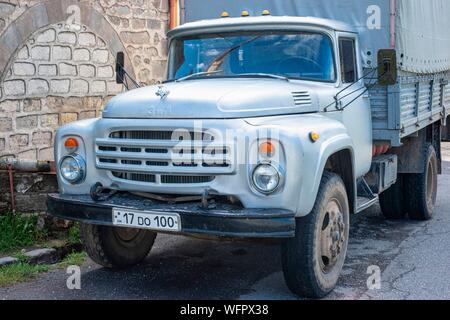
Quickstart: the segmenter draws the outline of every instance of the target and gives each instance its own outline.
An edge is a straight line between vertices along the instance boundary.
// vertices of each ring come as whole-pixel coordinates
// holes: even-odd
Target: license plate
[[[112,216],[113,220],[113,225],[118,226],[137,228],[142,229],[146,229],[158,231],[181,231],[181,220],[179,215],[174,213],[165,213],[147,212],[130,210],[124,209],[114,208]]]

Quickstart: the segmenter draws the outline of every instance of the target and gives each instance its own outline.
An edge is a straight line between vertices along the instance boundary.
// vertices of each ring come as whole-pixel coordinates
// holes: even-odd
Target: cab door
[[[355,156],[355,175],[359,177],[366,174],[370,169],[372,158],[372,124],[369,94],[363,78],[362,60],[359,54],[359,43],[357,34],[351,33],[337,32],[338,50],[338,67],[340,79],[340,89],[345,89],[338,97],[342,99],[340,107],[343,108],[342,120],[354,142]],[[376,78],[376,72],[373,77]],[[378,81],[374,79],[371,81]]]

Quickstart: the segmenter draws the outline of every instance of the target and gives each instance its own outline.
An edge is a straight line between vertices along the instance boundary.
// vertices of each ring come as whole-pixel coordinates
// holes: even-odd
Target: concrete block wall
[[[11,158],[52,160],[54,132],[60,126],[73,121],[100,116],[103,107],[111,97],[125,89],[115,83],[114,61],[117,51],[125,52],[127,69],[143,84],[152,84],[162,80],[164,76],[167,52],[168,0],[87,0],[83,1],[71,0],[0,0],[0,158]]]

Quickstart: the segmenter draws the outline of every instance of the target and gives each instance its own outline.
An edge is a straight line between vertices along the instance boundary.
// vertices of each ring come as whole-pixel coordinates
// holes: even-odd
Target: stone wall
[[[127,69],[143,84],[154,84],[164,77],[167,49],[166,33],[168,25],[168,0],[88,0],[84,1],[68,0],[48,0],[44,1],[22,0],[0,0],[0,158],[11,157],[26,159],[53,160],[53,141],[55,129],[62,125],[73,121],[100,116],[102,108],[110,98],[125,89],[115,83],[114,60],[116,53],[120,51],[125,52]]]

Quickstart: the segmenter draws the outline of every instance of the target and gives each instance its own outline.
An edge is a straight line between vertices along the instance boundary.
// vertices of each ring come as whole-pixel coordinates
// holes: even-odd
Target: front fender
[[[352,161],[351,165],[353,174],[355,171],[355,162],[354,143],[346,128],[340,121],[321,115],[300,115],[294,116],[265,119],[249,120],[253,125],[269,125],[279,127],[285,134],[282,136],[297,140],[295,144],[293,141],[282,141],[283,144],[290,145],[298,145],[299,149],[291,148],[286,148],[287,152],[301,157],[301,161],[295,165],[287,164],[290,171],[286,174],[291,177],[294,175],[296,180],[297,200],[297,208],[296,212],[299,217],[308,215],[313,209],[326,163],[331,156],[336,153],[343,150],[349,150]],[[313,142],[310,138],[311,132],[317,132],[320,136],[319,141]],[[291,159],[294,158],[288,154],[286,158]]]

